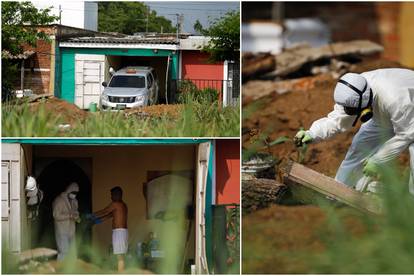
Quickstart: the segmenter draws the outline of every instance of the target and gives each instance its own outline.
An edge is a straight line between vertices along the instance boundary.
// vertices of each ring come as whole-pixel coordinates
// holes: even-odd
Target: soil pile
[[[73,124],[79,121],[81,122],[85,120],[88,116],[88,112],[79,108],[79,107],[64,100],[53,97],[48,98],[40,99],[36,101],[29,104],[30,110],[35,114],[39,113],[39,108],[43,107],[46,112],[49,113],[55,114],[56,116],[60,116],[61,122],[67,124]]]
[[[159,104],[161,105],[144,106],[146,107],[135,108],[130,110],[126,110],[125,113],[127,116],[136,115],[136,116],[149,117],[159,118],[165,116],[166,116],[173,119],[178,118],[183,108],[183,105],[179,104]]]

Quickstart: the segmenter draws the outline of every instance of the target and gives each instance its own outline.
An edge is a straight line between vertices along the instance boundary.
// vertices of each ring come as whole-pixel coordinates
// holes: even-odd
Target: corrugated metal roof
[[[67,42],[74,43],[98,43],[103,44],[101,43],[130,44],[178,44],[178,43],[175,37],[151,37],[131,36],[127,36],[125,37],[83,37],[71,38],[65,41]]]
[[[5,50],[4,50],[2,52],[2,58],[7,59],[26,59],[33,55],[36,52],[29,50],[23,52],[23,53],[15,55],[12,55],[9,51]]]

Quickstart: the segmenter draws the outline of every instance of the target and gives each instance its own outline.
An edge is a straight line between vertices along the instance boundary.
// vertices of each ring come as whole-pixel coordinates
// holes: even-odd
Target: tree
[[[197,20],[194,25],[194,29],[198,32],[202,34],[211,38],[207,46],[206,46],[201,49],[211,54],[210,55],[210,61],[215,62],[227,60],[239,60],[240,36],[240,12],[230,11],[220,18],[210,22],[210,26],[208,29],[204,29],[201,23]]]
[[[155,11],[150,11],[148,6],[141,2],[98,2],[98,30],[104,32],[117,32],[131,35],[137,32],[145,32],[148,27],[148,32],[155,32],[172,33],[176,30],[173,26],[171,21],[162,16],[158,16]]]
[[[37,40],[41,39],[45,40],[49,40],[47,34],[32,27],[29,25],[46,25],[54,22],[59,18],[49,15],[50,9],[51,8],[38,10],[31,2],[1,2],[2,34],[2,51],[6,51],[13,55],[22,54],[24,45],[29,45],[35,47]],[[4,99],[8,91],[12,90],[12,84],[17,72],[16,64],[12,61],[2,58],[2,100]]]

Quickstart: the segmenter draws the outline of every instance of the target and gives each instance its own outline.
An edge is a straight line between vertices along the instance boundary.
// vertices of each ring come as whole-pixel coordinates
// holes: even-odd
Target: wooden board
[[[294,183],[302,185],[322,194],[328,196],[357,209],[374,214],[380,214],[380,206],[379,202],[375,201],[368,195],[357,191],[331,178],[306,167],[302,165],[292,161],[288,165],[285,169],[284,176],[284,183],[294,182]]]

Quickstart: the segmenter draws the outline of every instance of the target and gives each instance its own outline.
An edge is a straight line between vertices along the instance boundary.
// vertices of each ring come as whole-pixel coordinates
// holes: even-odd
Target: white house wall
[[[2,144],[2,206],[9,207],[7,211],[2,211],[2,239],[5,243],[6,248],[11,252],[14,253],[20,252],[28,247],[29,243],[28,222],[26,212],[26,204],[24,187],[30,160],[30,156],[26,156],[24,151],[20,144]],[[3,197],[3,190],[8,192],[8,198]],[[8,189],[4,186],[8,184]],[[8,200],[8,204],[3,202]]]

